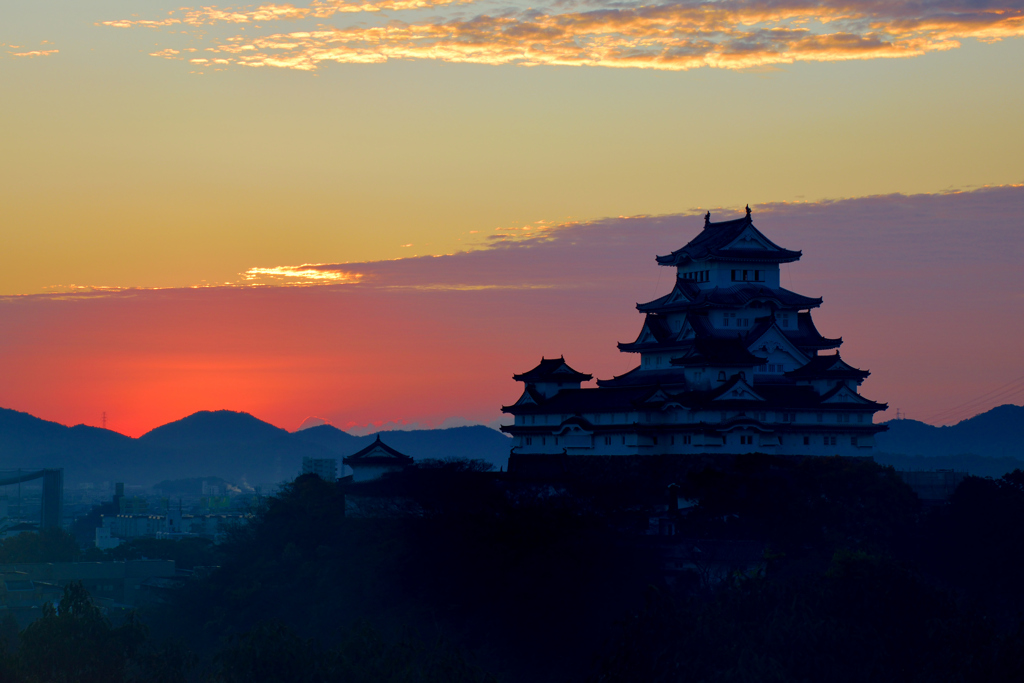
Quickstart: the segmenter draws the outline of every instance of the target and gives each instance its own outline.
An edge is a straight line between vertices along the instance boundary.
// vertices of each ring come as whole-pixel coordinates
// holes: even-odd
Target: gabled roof
[[[862,380],[869,376],[869,371],[861,370],[854,368],[841,359],[837,351],[835,354],[829,355],[816,356],[803,366],[799,368],[785,373],[786,376],[795,379],[811,379],[818,378],[841,379],[851,379]]]
[[[515,406],[530,405],[538,405],[545,400],[545,396],[538,391],[531,385],[527,385],[521,397],[516,401]]]
[[[779,263],[797,261],[801,256],[801,252],[788,250],[778,246],[769,240],[754,226],[748,209],[745,217],[733,220],[711,223],[708,215],[702,232],[683,247],[665,256],[657,256],[656,260],[659,265],[670,266],[681,266],[693,261],[710,260],[751,261]]]
[[[723,385],[712,392],[711,397],[714,402],[724,401],[749,401],[764,402],[765,400],[745,379],[736,374],[728,381]]]
[[[401,453],[385,444],[378,433],[375,441],[365,448],[343,459],[343,463],[350,466],[369,465],[397,465],[404,466],[414,463],[413,458]]]
[[[739,308],[747,306],[751,301],[760,300],[773,303],[780,309],[806,309],[820,306],[823,299],[804,296],[780,287],[774,288],[758,283],[741,283],[728,287],[701,288],[691,281],[678,278],[672,293],[649,302],[636,304],[637,309],[642,312],[658,312],[683,311],[712,308]],[[677,291],[682,292],[682,296],[673,297]]]
[[[798,344],[794,343],[776,323],[774,316],[770,316],[762,321],[745,335],[746,342],[751,351],[758,351],[769,354],[777,350],[781,350],[798,362],[805,362],[811,354],[802,350]]]
[[[683,332],[694,328],[688,321],[677,331],[673,331],[665,318],[656,314],[647,314],[644,324],[636,340],[630,343],[618,343],[619,350],[625,352],[638,351],[649,348],[668,348],[677,347],[690,341],[688,340],[679,340]]]
[[[541,362],[534,368],[525,373],[513,375],[513,380],[531,383],[544,382],[583,382],[592,379],[592,375],[578,372],[568,366],[563,357],[555,359],[542,358]]]
[[[871,407],[880,410],[884,410],[888,407],[887,404],[883,404],[872,401],[862,396],[855,391],[844,384],[840,384],[819,397],[822,404],[830,404],[829,407],[836,407],[835,404],[843,404],[854,405],[858,407]]]

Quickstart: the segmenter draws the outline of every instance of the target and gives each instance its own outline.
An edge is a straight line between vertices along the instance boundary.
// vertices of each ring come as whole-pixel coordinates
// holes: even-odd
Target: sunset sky
[[[802,262],[784,267],[783,286],[826,301],[814,316],[823,335],[844,337],[843,358],[873,373],[862,392],[915,418],[943,425],[1024,395],[1024,2],[724,1],[651,3],[555,0],[538,4],[425,0],[188,6],[164,2],[4,0],[0,10],[0,405],[68,424],[98,424],[105,410],[109,427],[132,436],[200,409],[242,409],[290,430],[313,414],[346,429],[494,421],[519,392],[510,377],[552,354],[602,378],[627,371],[635,358],[616,352],[615,341],[632,341],[643,322],[632,306],[669,291],[672,275],[653,261],[697,235],[709,208],[716,220],[734,217],[749,202],[757,226],[780,245],[805,251]]]

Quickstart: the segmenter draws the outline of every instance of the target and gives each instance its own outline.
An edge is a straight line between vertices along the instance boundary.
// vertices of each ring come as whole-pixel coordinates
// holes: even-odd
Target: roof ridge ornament
[[[749,220],[751,217],[751,209],[747,203],[746,208],[746,218]]]
[[[705,227],[709,226],[710,224],[710,217],[711,215],[709,210],[705,215],[704,220],[705,218]]]

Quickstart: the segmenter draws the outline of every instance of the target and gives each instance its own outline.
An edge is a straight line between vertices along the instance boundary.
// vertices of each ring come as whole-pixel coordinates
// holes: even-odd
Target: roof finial
[[[751,216],[751,210],[749,206],[749,204],[747,204],[746,209],[746,217],[749,219]]]
[[[710,211],[708,211],[705,215],[705,226],[709,225],[710,223]]]

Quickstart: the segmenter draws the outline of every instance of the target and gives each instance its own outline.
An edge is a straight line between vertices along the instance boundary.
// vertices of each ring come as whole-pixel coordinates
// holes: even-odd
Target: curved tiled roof
[[[397,451],[384,443],[378,433],[375,441],[365,448],[343,459],[343,463],[350,466],[355,465],[376,465],[380,464],[405,465],[414,463],[413,458]]]
[[[854,368],[841,359],[839,353],[830,355],[816,356],[803,366],[799,368],[785,373],[786,376],[795,379],[812,379],[817,378],[840,379],[851,379],[862,380],[869,376],[871,372]]]
[[[531,383],[540,382],[583,382],[592,379],[592,375],[578,372],[573,369],[564,361],[564,356],[556,359],[550,359],[542,358],[541,362],[534,368],[524,373],[514,375],[513,380]]]
[[[663,312],[713,308],[739,308],[747,306],[750,302],[759,300],[775,303],[777,307],[788,309],[804,309],[819,307],[823,300],[802,295],[780,287],[774,288],[758,283],[741,283],[728,287],[701,288],[692,281],[679,278],[672,292],[649,302],[636,304],[637,309],[642,312]],[[680,296],[673,298],[677,291]]]
[[[801,256],[802,252],[788,250],[774,244],[754,227],[748,212],[744,218],[713,223],[706,222],[703,231],[682,248],[664,256],[657,256],[656,260],[659,265],[672,266],[684,265],[692,261],[707,260],[751,261],[779,263],[797,261]],[[735,240],[749,227],[769,246],[765,249],[725,249]]]

